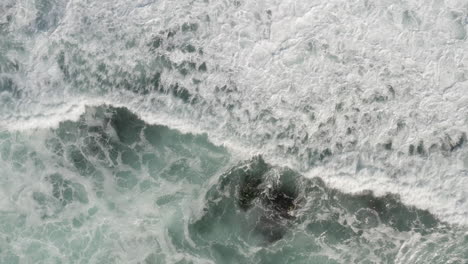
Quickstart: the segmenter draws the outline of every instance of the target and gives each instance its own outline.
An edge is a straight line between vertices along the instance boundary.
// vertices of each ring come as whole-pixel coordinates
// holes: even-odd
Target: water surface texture
[[[463,264],[468,262],[468,3],[464,0],[386,1],[201,0],[1,0],[0,5],[0,263],[356,263],[442,263]]]

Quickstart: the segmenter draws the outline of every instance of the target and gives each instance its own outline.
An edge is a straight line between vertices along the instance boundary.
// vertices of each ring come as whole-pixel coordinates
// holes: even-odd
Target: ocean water
[[[337,0],[324,1],[260,0],[134,0],[0,0],[0,263],[402,263],[468,263],[468,2],[464,0],[393,1]]]

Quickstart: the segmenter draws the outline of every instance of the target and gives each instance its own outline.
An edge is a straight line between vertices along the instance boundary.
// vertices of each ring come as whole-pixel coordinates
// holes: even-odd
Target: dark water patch
[[[165,126],[157,125],[148,125],[136,115],[125,108],[117,108],[106,106],[88,108],[85,114],[77,121],[66,121],[61,123],[50,138],[46,139],[46,146],[49,151],[58,157],[61,163],[70,164],[77,173],[93,181],[96,189],[102,191],[106,173],[114,176],[110,180],[120,187],[126,189],[132,189],[145,179],[138,175],[147,173],[155,180],[165,180],[173,182],[179,180],[186,180],[193,183],[199,183],[204,177],[216,171],[219,167],[212,165],[223,160],[226,154],[224,149],[210,143],[206,135],[182,134]],[[197,169],[193,168],[192,159],[196,159]]]
[[[192,53],[196,52],[196,48],[191,44],[184,44],[181,48],[182,51],[188,53]]]
[[[163,84],[163,75],[176,73],[183,77],[200,72],[206,71],[206,63],[197,62],[197,60],[188,59],[178,63],[172,62],[169,57],[163,54],[159,54],[153,57],[149,63],[145,62],[138,63],[131,71],[126,70],[121,67],[107,63],[101,62],[97,62],[96,70],[91,71],[84,67],[93,67],[87,59],[82,57],[78,58],[79,51],[75,51],[70,47],[71,51],[66,52],[62,51],[57,55],[56,59],[58,66],[62,73],[64,81],[71,83],[80,90],[84,90],[97,83],[101,92],[106,93],[113,90],[125,90],[136,94],[145,95],[154,93],[159,94],[171,95],[181,100],[185,103],[195,103],[199,101],[200,96],[178,83],[171,83]],[[184,46],[184,52],[193,52],[194,46],[188,44]]]
[[[71,181],[63,178],[63,176],[59,174],[53,174],[49,176],[48,175],[47,179],[52,185],[53,188],[52,193],[53,197],[59,200],[62,205],[65,206],[73,201],[77,201],[84,204],[88,203],[88,198],[87,193],[83,185]]]
[[[467,134],[463,132],[461,136],[455,142],[450,144],[450,151],[454,151],[458,149],[463,147],[466,143],[467,139]]]
[[[197,101],[190,100],[195,98],[186,88],[182,87],[177,84],[173,85],[171,85],[168,91],[175,97],[180,99],[184,102],[186,103],[193,102],[195,103]]]
[[[408,155],[416,155],[424,157],[436,152],[441,152],[442,154],[447,156],[456,151],[465,147],[467,140],[467,136],[466,132],[457,131],[451,134],[453,135],[445,134],[443,137],[439,138],[439,142],[430,142],[427,146],[423,140],[419,140],[417,144],[410,144],[408,147]]]
[[[57,22],[53,20],[55,19],[51,16],[49,16],[50,11],[51,11],[54,4],[53,4],[51,0],[38,0],[36,1],[35,2],[36,8],[38,13],[35,22],[36,26],[39,31],[47,31],[50,26]]]
[[[425,146],[424,148],[424,143],[421,139],[421,142],[420,140],[416,148],[416,152],[420,155],[425,155],[426,153]]]
[[[88,176],[93,175],[97,173],[95,167],[82,152],[77,146],[73,145],[71,145],[68,149],[68,155],[67,155],[69,160],[82,176]]]
[[[466,132],[462,132],[457,135],[451,136],[447,134],[446,134],[444,139],[442,141],[441,139],[442,143],[441,149],[446,151],[453,152],[457,150],[462,148],[466,144],[467,140],[467,136]]]
[[[321,152],[321,153],[319,158],[321,162],[322,161],[328,157],[330,157],[332,154],[331,150],[328,148],[327,148]]]
[[[69,69],[67,63],[64,51],[60,51],[56,58],[56,60],[58,65],[63,75],[65,80],[69,80],[71,76],[70,75]]]
[[[146,41],[147,55],[144,60],[137,60],[129,65],[122,64],[111,58],[103,58],[80,48],[76,43],[65,42],[56,44],[62,48],[57,52],[55,58],[58,67],[62,74],[63,80],[80,93],[104,95],[114,91],[128,91],[138,95],[161,94],[171,95],[180,99],[185,103],[195,103],[201,101],[201,96],[197,93],[197,88],[202,82],[202,77],[208,70],[207,62],[203,57],[203,48],[197,45],[195,33],[199,27],[198,23],[189,22],[162,30]],[[172,82],[174,75],[184,80],[198,80],[191,83],[183,81]],[[183,54],[183,58],[176,61],[172,60],[172,53]]]
[[[154,37],[153,37],[151,41],[148,45],[149,46],[151,51],[153,51],[161,47],[163,43],[163,38],[160,36],[156,36]]]
[[[176,50],[179,50],[185,53],[193,53],[198,50],[200,54],[203,54],[202,49],[194,46],[187,37],[192,35],[197,31],[199,27],[198,23],[191,23],[187,22],[182,24],[181,26],[177,26],[160,31],[154,36],[151,39],[147,44],[151,52],[156,53],[161,52],[159,51],[164,50],[168,52],[172,52]]]
[[[44,219],[56,217],[57,215],[62,209],[63,208],[60,202],[56,199],[44,193],[36,191],[32,193],[32,198],[35,202],[36,203],[36,207],[35,209],[39,212],[41,219]]]
[[[0,94],[4,92],[8,93],[12,96],[16,98],[22,97],[21,96],[21,91],[18,86],[14,80],[14,79],[5,76],[1,77],[0,75]]]
[[[187,75],[191,72],[193,72],[196,68],[196,63],[189,61],[183,61],[175,66],[178,71],[182,76],[186,76]]]
[[[372,247],[366,237],[376,235],[377,230],[391,229],[398,233],[418,233],[423,236],[441,231],[448,226],[427,211],[403,204],[397,195],[389,194],[382,196],[375,196],[370,190],[357,194],[347,194],[326,186],[320,178],[307,179],[290,169],[268,165],[261,157],[257,156],[250,160],[241,163],[220,176],[219,181],[210,188],[205,197],[205,206],[200,217],[189,226],[192,239],[198,243],[216,243],[229,247],[230,243],[223,241],[223,237],[230,236],[232,240],[238,240],[258,246],[275,247],[283,242],[296,244],[295,239],[302,238],[313,247],[322,248],[324,243],[330,247],[348,247],[360,242]],[[388,247],[377,254],[383,259],[395,259],[400,241],[394,240]],[[310,253],[304,256],[303,260],[311,258],[314,254]]]
[[[131,145],[140,139],[140,135],[142,130],[145,125],[143,121],[137,118],[136,115],[130,112],[124,108],[116,108],[110,119],[110,123],[116,132],[121,142],[127,145]]]
[[[185,22],[187,23],[183,23],[181,27],[182,32],[194,32],[198,30],[199,26],[197,23],[189,22]]]
[[[7,14],[9,15],[6,15],[6,19],[2,21],[0,21],[0,33],[6,34],[7,32],[8,34],[10,23],[11,25],[12,18],[13,18],[11,14]],[[6,8],[12,8],[7,6]],[[4,10],[3,10],[1,11],[6,11]]]
[[[9,59],[6,55],[7,54],[0,54],[0,73],[15,73],[19,71],[20,69],[20,64],[18,61]],[[5,43],[2,43],[2,45],[5,45]]]
[[[40,31],[44,32],[51,31],[57,28],[64,14],[65,5],[67,1],[63,1],[63,2],[55,0],[35,0],[34,3],[36,11],[36,17],[34,21],[33,27],[32,31]]]
[[[387,142],[383,144],[384,149],[387,150],[392,150],[392,140],[391,140],[387,141]]]
[[[408,151],[409,155],[413,155],[415,151],[415,148],[413,144],[410,144],[408,148]]]
[[[118,171],[120,172],[116,172],[114,176],[115,177],[115,181],[117,185],[118,186],[125,189],[131,189],[135,187],[138,183],[138,179],[136,175],[130,171]]]
[[[198,71],[202,72],[206,72],[207,71],[207,67],[206,62],[201,63],[198,67]]]

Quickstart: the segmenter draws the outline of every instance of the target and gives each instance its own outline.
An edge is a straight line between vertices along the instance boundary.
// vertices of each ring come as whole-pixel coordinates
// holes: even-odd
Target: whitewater
[[[393,1],[192,0],[188,1],[144,0],[2,0],[0,7],[0,263],[466,263],[468,259],[468,138],[468,4],[465,0]]]

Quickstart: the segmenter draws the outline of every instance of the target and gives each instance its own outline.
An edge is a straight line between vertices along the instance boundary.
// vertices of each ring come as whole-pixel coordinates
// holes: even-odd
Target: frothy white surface
[[[466,146],[451,152],[442,150],[442,144],[452,144],[468,131],[468,47],[467,43],[468,5],[465,1],[371,1],[218,1],[211,3],[200,1],[102,1],[91,3],[76,1],[52,1],[54,8],[44,12],[48,22],[41,28],[36,24],[41,12],[34,12],[33,1],[21,0],[0,6],[0,10],[6,10],[0,21],[6,21],[9,13],[15,18],[7,25],[13,33],[0,37],[6,48],[2,48],[2,66],[17,60],[20,71],[4,70],[0,75],[14,79],[21,93],[15,97],[11,91],[0,92],[0,128],[4,130],[56,126],[60,120],[75,119],[84,111],[84,106],[104,103],[128,107],[149,122],[167,124],[185,131],[207,132],[214,142],[236,146],[238,153],[262,153],[272,162],[301,170],[310,176],[319,176],[334,187],[352,192],[370,188],[380,194],[387,192],[398,193],[406,203],[429,209],[446,221],[468,225],[468,153]],[[113,88],[108,90],[97,77],[98,64],[106,64],[111,81],[119,81],[123,72],[136,76],[141,68],[152,69],[155,55],[148,48],[148,44],[158,32],[171,30],[189,22],[199,24],[196,32],[178,33],[170,40],[164,40],[164,45],[190,43],[203,50],[203,54],[161,50],[174,65],[186,61],[207,62],[207,73],[191,72],[184,76],[175,71],[164,69],[161,83],[166,85],[177,82],[201,98],[197,104],[189,104],[171,96],[156,93],[141,95]],[[64,52],[71,71],[81,72],[75,78],[81,85],[67,81],[57,61],[60,52]],[[424,142],[424,155],[408,154],[411,143],[416,148],[420,141]],[[328,148],[332,155],[319,158]],[[391,151],[383,146],[391,141]],[[195,85],[194,78],[201,82]]]

